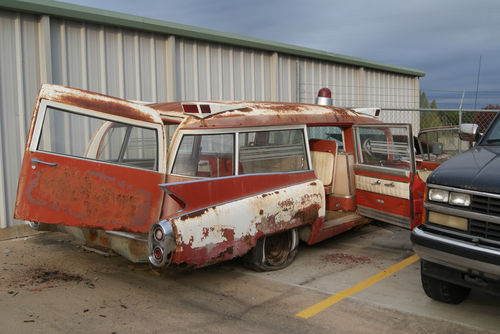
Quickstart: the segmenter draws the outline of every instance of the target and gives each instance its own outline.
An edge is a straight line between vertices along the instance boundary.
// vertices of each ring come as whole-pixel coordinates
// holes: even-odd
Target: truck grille
[[[500,225],[498,224],[481,221],[470,219],[469,222],[469,233],[474,236],[480,237],[496,241],[500,241]]]
[[[497,224],[478,220],[470,219],[469,222],[469,232],[471,235],[480,237],[496,241],[500,241],[500,224]],[[481,196],[473,195],[471,201],[471,211],[489,215],[494,216],[500,217],[500,199],[493,198],[485,196]]]
[[[471,200],[471,210],[475,212],[496,216],[500,216],[500,199],[493,198],[484,196],[480,196],[474,195]]]

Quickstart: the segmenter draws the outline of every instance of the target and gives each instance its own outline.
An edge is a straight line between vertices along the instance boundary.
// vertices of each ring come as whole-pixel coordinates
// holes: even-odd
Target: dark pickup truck
[[[424,223],[413,230],[411,236],[413,247],[421,259],[421,278],[424,291],[429,297],[442,302],[457,304],[467,297],[471,288],[479,289],[491,294],[500,295],[500,119],[498,114],[480,140],[477,124],[461,124],[459,135],[462,140],[477,141],[475,146],[445,162],[434,171],[427,179],[427,190],[423,216]]]

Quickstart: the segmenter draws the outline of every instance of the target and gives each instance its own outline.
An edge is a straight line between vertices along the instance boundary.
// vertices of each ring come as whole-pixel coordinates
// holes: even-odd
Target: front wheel
[[[427,296],[435,300],[446,303],[451,304],[458,304],[465,300],[470,292],[470,288],[458,285],[428,276],[423,273],[421,268],[421,276],[422,286]]]
[[[256,271],[270,271],[283,269],[293,262],[297,254],[299,241],[297,229],[292,229],[276,234],[262,237],[257,241],[257,245],[245,256],[244,260],[249,267]]]

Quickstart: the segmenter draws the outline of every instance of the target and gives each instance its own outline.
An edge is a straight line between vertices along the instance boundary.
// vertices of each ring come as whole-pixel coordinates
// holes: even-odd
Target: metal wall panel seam
[[[141,60],[139,48],[139,33],[136,31],[134,35],[134,51],[135,85],[135,96],[130,97],[129,95],[127,98],[131,98],[137,100],[142,100],[143,98],[141,92],[142,94],[142,89],[141,71],[140,67],[141,63]]]
[[[26,136],[24,123],[25,107],[24,98],[25,88],[23,70],[24,57],[23,56],[22,43],[23,33],[22,35],[21,18],[19,14],[15,17],[15,37],[16,68],[17,84],[17,104],[16,113],[18,124],[18,133],[19,147],[24,148],[26,140]]]
[[[87,47],[86,28],[84,24],[80,27],[80,35],[81,55],[80,53],[81,58],[80,61],[82,77],[81,88],[87,90],[89,89],[88,82],[89,73],[88,68],[88,51]]]
[[[118,51],[117,49],[118,61],[118,77],[119,97],[123,99],[125,98],[124,71],[125,73],[124,56],[124,51],[123,30],[121,29],[120,28],[117,34],[117,45]]]
[[[176,38],[173,34],[167,37],[166,46],[166,57],[167,81],[167,97],[168,101],[173,101],[178,100],[177,91],[177,68],[176,45]]]
[[[217,58],[218,64],[218,82],[219,96],[219,100],[223,100],[223,74],[222,55],[222,49],[221,45],[218,45],[217,51],[217,55],[218,59]]]
[[[211,52],[210,44],[207,43],[205,47],[205,55],[206,59],[205,64],[206,82],[207,80],[206,87],[206,95],[208,100],[212,100],[212,89],[211,68],[211,59],[210,50]]]
[[[101,92],[104,94],[109,94],[108,90],[107,77],[107,66],[106,47],[106,43],[105,30],[103,26],[101,26],[99,32],[99,37],[100,59],[100,74],[101,88]]]

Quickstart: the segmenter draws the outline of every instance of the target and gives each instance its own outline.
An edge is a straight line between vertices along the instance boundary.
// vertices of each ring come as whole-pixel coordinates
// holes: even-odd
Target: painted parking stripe
[[[410,265],[419,260],[418,254],[414,254],[408,258],[382,271],[358,284],[340,292],[296,314],[297,317],[306,319],[312,317],[338,302],[371,286],[385,278]]]

